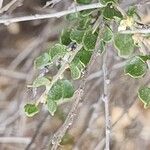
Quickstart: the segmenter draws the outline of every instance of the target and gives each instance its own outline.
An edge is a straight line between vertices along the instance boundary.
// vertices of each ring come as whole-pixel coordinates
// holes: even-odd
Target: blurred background
[[[64,27],[68,24],[64,17],[57,19],[53,18],[48,20],[38,20],[18,23],[14,23],[7,25],[0,24],[0,150],[44,150],[48,148],[49,142],[52,136],[63,123],[72,105],[71,101],[59,107],[55,116],[51,117],[45,108],[43,107],[38,115],[32,118],[27,118],[23,111],[23,106],[28,102],[33,100],[33,91],[26,86],[32,82],[39,72],[33,68],[33,60],[50,46],[58,41],[59,35]],[[114,49],[110,48],[107,65],[109,70],[110,80],[110,85],[109,89],[111,121],[112,125],[111,136],[111,150],[150,150],[150,109],[144,109],[142,104],[137,97],[137,90],[141,84],[149,84],[150,80],[149,72],[144,79],[136,80],[124,75],[123,70],[124,60],[118,57]],[[98,55],[88,77],[84,98],[82,103],[78,110],[73,124],[69,129],[61,143],[59,149],[64,150],[104,150],[105,136],[104,127],[105,123],[104,116],[104,105],[100,98],[103,91],[103,81],[101,68],[102,64],[101,56]],[[13,17],[37,14],[52,13],[68,9],[69,7],[74,5],[72,0],[54,0],[53,3],[45,3],[53,1],[41,0],[3,0],[3,4],[0,10],[0,17]],[[150,4],[145,0],[121,0],[121,7],[127,9],[128,6],[138,4],[138,11],[144,24],[150,24]],[[37,98],[42,93],[40,89],[37,93]],[[81,80],[79,80],[74,83],[80,85]],[[55,70],[49,70],[52,72]]]

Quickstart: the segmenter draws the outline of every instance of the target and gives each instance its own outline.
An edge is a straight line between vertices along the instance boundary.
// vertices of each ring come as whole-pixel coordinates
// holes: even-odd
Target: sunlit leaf
[[[99,0],[102,4],[115,3],[119,0]]]
[[[110,20],[110,19],[119,18],[123,18],[123,17],[120,11],[115,8],[112,4],[108,4],[107,7],[104,8],[102,13],[104,18]]]
[[[33,83],[32,87],[38,87],[50,84],[50,80],[45,77],[39,77],[35,79]]]
[[[77,53],[77,54],[75,58],[79,58],[80,61],[85,65],[87,65],[89,62],[92,55],[92,51],[88,51],[83,48]]]
[[[144,106],[145,108],[150,107],[150,88],[148,87],[143,87],[139,89],[138,94],[138,95],[140,99],[144,104]]]
[[[60,40],[61,44],[66,45],[66,46],[70,44],[71,42],[70,36],[71,30],[69,29],[64,29],[61,33]]]
[[[54,115],[55,111],[56,113],[57,107],[57,103],[54,101],[50,99],[48,99],[47,102],[47,106],[48,110],[53,117]]]
[[[116,34],[114,39],[114,43],[116,48],[118,52],[118,55],[121,57],[126,58],[128,57],[133,53],[135,45],[134,47],[134,40],[132,39],[132,35],[128,34]]]
[[[38,113],[39,111],[38,107],[34,104],[26,104],[24,107],[25,114],[29,117],[32,117]]]
[[[51,58],[51,61],[53,61],[59,58],[64,56],[67,52],[67,47],[64,45],[60,44],[56,44],[49,50],[49,54]]]
[[[62,80],[58,80],[52,87],[48,93],[48,100],[58,101],[58,100],[72,97],[74,93],[74,89],[73,85],[67,80],[63,79]]]
[[[108,42],[112,40],[113,36],[113,33],[111,29],[107,26],[106,26],[100,30],[100,34],[98,35],[100,35],[100,39],[104,41],[104,42]]]
[[[82,39],[85,32],[84,30],[79,30],[76,29],[72,30],[72,31],[70,35],[71,40],[79,44],[82,42]]]
[[[84,48],[88,51],[93,51],[95,47],[97,39],[97,34],[93,34],[92,31],[93,30],[88,30],[90,31],[86,31],[83,37],[83,44]]]
[[[49,64],[50,58],[49,54],[47,53],[43,53],[42,55],[36,58],[34,62],[34,66],[39,69],[41,69]]]
[[[82,4],[88,4],[92,2],[92,0],[75,0],[77,3]]]
[[[146,63],[138,56],[134,56],[136,57],[131,58],[127,63],[125,67],[125,73],[129,75],[134,78],[139,78],[145,75],[147,71],[148,68],[147,63]]]

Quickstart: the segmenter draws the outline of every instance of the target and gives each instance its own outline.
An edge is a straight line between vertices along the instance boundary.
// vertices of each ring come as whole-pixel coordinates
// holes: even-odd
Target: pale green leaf
[[[145,75],[147,71],[148,68],[147,63],[146,63],[138,56],[134,56],[136,57],[131,58],[127,63],[125,67],[125,73],[129,75],[134,78],[139,78]]]
[[[103,10],[102,14],[104,18],[109,20],[117,18],[121,18],[122,20],[123,17],[120,11],[115,8],[112,4],[108,4]]]
[[[150,107],[150,88],[148,87],[143,87],[139,89],[138,94],[138,95],[140,99],[144,104],[144,106],[145,108]]]
[[[57,103],[54,101],[50,99],[48,99],[47,102],[47,106],[48,110],[53,117],[54,115],[55,111],[56,113],[57,107]]]
[[[34,104],[26,104],[24,107],[25,114],[29,117],[32,117],[38,113],[39,111],[38,107]]]
[[[62,79],[63,80],[58,80],[52,87],[48,93],[47,99],[49,100],[58,101],[61,99],[69,98],[73,96],[74,92],[74,88],[73,86],[68,80]]]
[[[56,44],[49,50],[49,54],[51,58],[51,61],[53,61],[59,58],[64,56],[67,52],[67,47],[64,45],[60,44]]]
[[[118,2],[118,0],[98,0],[103,4],[114,3]]]
[[[93,1],[91,0],[75,0],[77,3],[82,4],[89,4]]]
[[[97,39],[97,34],[92,33],[92,30],[87,30],[89,31],[86,31],[83,37],[83,44],[84,48],[88,51],[93,51],[95,48],[96,43]]]
[[[85,32],[84,30],[79,30],[76,29],[72,30],[72,31],[70,35],[71,40],[79,44],[82,42],[82,39]]]
[[[41,56],[37,57],[34,62],[34,66],[39,69],[41,69],[48,65],[50,61],[50,57],[48,53],[45,53],[41,54]]]
[[[48,80],[46,77],[39,77],[35,79],[33,83],[32,87],[38,87],[50,84],[49,78]]]
[[[78,67],[74,64],[72,64],[74,63],[70,64],[71,78],[72,76],[73,80],[76,80],[80,78],[81,76],[81,72]]]
[[[104,42],[108,42],[112,40],[113,36],[113,33],[111,29],[107,26],[106,26],[100,30],[100,34],[98,35],[100,35],[100,39],[104,41]]]
[[[114,40],[114,44],[118,52],[118,54],[120,57],[127,58],[133,53],[135,45],[134,47],[134,40],[132,39],[132,35],[128,34],[118,34],[120,33],[116,34]]]
[[[61,33],[60,40],[61,44],[68,46],[71,42],[70,36],[71,30],[69,29],[64,29]]]

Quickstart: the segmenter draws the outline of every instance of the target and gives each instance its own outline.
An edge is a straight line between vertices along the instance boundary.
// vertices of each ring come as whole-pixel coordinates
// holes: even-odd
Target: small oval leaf
[[[49,84],[50,84],[49,78],[48,80],[46,77],[39,77],[35,79],[33,83],[32,87],[36,87],[45,86]]]
[[[43,53],[43,54],[35,59],[34,64],[35,68],[41,69],[48,65],[50,61],[50,57],[48,53]]]
[[[138,92],[138,96],[140,99],[144,104],[144,106],[145,108],[150,107],[150,88],[148,87],[143,87],[139,89]]]
[[[118,10],[111,4],[111,3],[107,5],[103,10],[102,14],[104,18],[109,20],[117,18],[121,18],[122,20],[123,17],[120,11]]]
[[[97,39],[97,34],[93,34],[92,31],[93,30],[89,30],[87,31],[86,31],[83,37],[83,44],[84,48],[88,51],[93,51],[95,47]]]
[[[38,113],[39,111],[38,107],[34,104],[26,104],[24,107],[25,114],[29,117],[32,117]]]
[[[54,101],[50,99],[48,99],[47,102],[47,106],[48,110],[53,117],[54,115],[55,111],[56,113],[57,107],[57,103]]]
[[[125,73],[129,75],[134,78],[139,78],[145,75],[147,71],[148,68],[147,63],[142,60],[139,56],[134,56],[136,57],[131,58],[127,63],[125,67]]]
[[[133,53],[135,45],[134,47],[134,40],[132,39],[132,35],[130,34],[116,34],[114,40],[114,44],[118,52],[118,54],[120,57],[127,58]]]
[[[79,45],[82,41],[85,31],[83,30],[79,30],[76,29],[72,30],[72,31],[70,35],[70,37],[72,41],[78,43]]]
[[[71,30],[69,29],[65,29],[61,32],[60,39],[61,44],[68,46],[71,42],[70,36]]]

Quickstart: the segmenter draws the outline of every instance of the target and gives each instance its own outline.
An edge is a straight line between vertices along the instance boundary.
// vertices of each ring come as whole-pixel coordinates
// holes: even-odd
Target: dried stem
[[[27,16],[20,17],[8,18],[1,18],[0,20],[0,24],[4,24],[9,25],[10,23],[19,22],[27,21],[36,20],[42,19],[55,18],[59,18],[66,15],[77,12],[85,10],[100,8],[106,7],[105,6],[105,5],[100,4],[102,3],[93,3],[93,4],[78,6],[75,7],[69,10],[67,10],[51,14],[38,14]]]
[[[73,106],[72,107],[64,123],[56,133],[53,137],[51,141],[52,145],[53,144],[52,148],[49,148],[52,150],[56,150],[59,145],[59,144],[61,141],[63,137],[67,131],[70,126],[72,125],[74,118],[74,116],[77,114],[75,113],[77,109],[82,98],[84,92],[83,92],[82,88],[79,88],[76,92],[73,98],[74,100]]]
[[[110,125],[111,127],[110,122],[109,107],[109,100],[108,89],[108,85],[110,81],[109,80],[108,75],[107,64],[106,66],[107,58],[107,50],[104,54],[103,59],[103,67],[102,65],[103,75],[104,89],[104,93],[102,99],[104,102],[105,118],[105,137],[106,135],[105,140],[105,150],[110,150]]]

